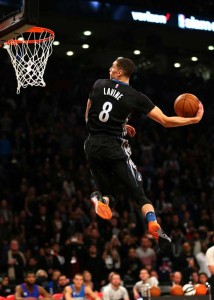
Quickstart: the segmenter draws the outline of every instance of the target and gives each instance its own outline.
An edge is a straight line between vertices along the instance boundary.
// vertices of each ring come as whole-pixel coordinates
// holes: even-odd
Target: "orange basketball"
[[[175,285],[173,286],[172,286],[170,290],[170,294],[174,296],[179,296],[183,295],[183,289],[181,285]]]
[[[152,286],[150,290],[151,292],[151,296],[153,297],[160,296],[161,295],[161,291],[160,287]]]
[[[206,295],[207,293],[207,289],[205,285],[203,284],[197,284],[195,287],[196,295]]]
[[[194,95],[192,94],[186,93],[177,97],[174,103],[174,109],[177,115],[183,117],[195,117],[197,113],[199,106],[199,102],[198,98]]]

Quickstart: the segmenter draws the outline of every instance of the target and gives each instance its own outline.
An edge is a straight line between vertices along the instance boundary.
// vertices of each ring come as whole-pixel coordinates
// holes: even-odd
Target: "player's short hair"
[[[111,273],[113,273],[110,277],[110,283],[112,281],[114,276],[119,276],[121,280],[121,277],[119,273],[113,272]]]
[[[124,73],[125,76],[130,77],[134,71],[135,67],[134,63],[129,59],[128,58],[118,57],[116,60],[118,67],[122,69]]]
[[[35,277],[35,273],[34,272],[29,270],[28,272],[27,270],[25,277],[28,277],[28,275],[32,275],[32,273]]]
[[[81,273],[77,273],[73,275],[75,276],[72,278],[76,278],[74,277],[79,276],[83,278],[83,274]]]

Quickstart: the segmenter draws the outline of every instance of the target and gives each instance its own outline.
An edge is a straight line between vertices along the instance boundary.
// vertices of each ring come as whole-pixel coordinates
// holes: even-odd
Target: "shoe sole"
[[[172,246],[171,242],[167,239],[164,238],[160,236],[158,240],[158,245],[161,252],[161,253],[165,253],[165,254],[172,250]]]
[[[112,218],[112,212],[109,206],[99,201],[93,201],[93,198],[91,198],[92,203],[93,203],[95,208],[95,212],[103,219],[108,220]]]

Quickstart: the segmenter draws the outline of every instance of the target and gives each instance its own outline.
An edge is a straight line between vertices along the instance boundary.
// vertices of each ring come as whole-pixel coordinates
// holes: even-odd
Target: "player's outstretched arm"
[[[196,123],[197,123],[202,119],[204,111],[203,105],[200,101],[198,111],[195,117],[189,117],[187,118],[176,116],[169,117],[167,116],[156,106],[146,115],[155,121],[159,123],[165,127],[175,127],[193,124]]]

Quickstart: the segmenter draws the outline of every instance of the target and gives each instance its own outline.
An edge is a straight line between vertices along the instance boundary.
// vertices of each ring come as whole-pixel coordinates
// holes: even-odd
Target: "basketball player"
[[[52,299],[52,297],[43,287],[36,284],[35,285],[36,278],[34,272],[28,271],[25,278],[25,282],[17,286],[16,285],[15,294],[15,299],[18,300],[22,300],[23,298],[34,299],[38,299],[40,295],[44,298],[42,299]]]
[[[86,298],[86,294],[90,299],[97,300],[101,300],[99,296],[95,293],[92,290],[89,286],[85,286],[84,284],[83,275],[79,273],[76,273],[73,280],[73,284],[70,285],[65,287],[64,292],[64,299],[67,300],[85,300]]]
[[[109,70],[110,79],[100,79],[95,82],[89,97],[87,104],[85,117],[89,134],[88,138],[85,142],[85,151],[87,159],[99,190],[91,194],[91,199],[95,207],[96,213],[101,217],[105,219],[110,219],[112,215],[110,208],[114,201],[114,187],[118,179],[131,192],[132,196],[138,204],[148,223],[148,231],[159,241],[159,247],[163,250],[171,242],[170,238],[166,235],[157,223],[153,205],[150,200],[146,197],[143,186],[143,181],[141,175],[137,170],[135,165],[130,157],[131,151],[127,138],[125,139],[126,134],[132,137],[135,135],[135,129],[127,123],[132,112],[141,112],[165,127],[174,127],[198,123],[201,119],[203,115],[203,106],[200,102],[196,117],[189,118],[185,118],[177,116],[168,117],[145,95],[137,91],[129,85],[129,80],[134,70],[134,64],[130,59],[120,57],[115,60]]]

